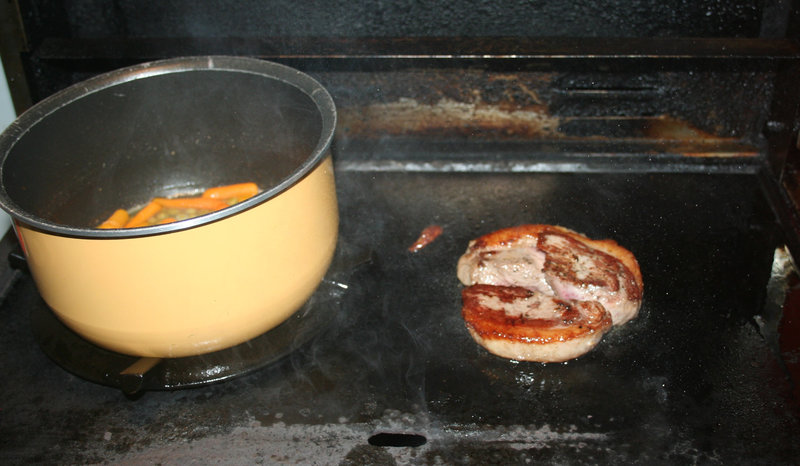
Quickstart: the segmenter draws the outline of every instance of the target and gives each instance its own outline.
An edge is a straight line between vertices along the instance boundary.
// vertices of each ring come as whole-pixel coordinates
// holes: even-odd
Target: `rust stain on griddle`
[[[750,150],[741,150],[728,151],[719,149],[727,143],[736,145],[737,139],[729,137],[721,137],[701,130],[684,121],[665,115],[648,119],[642,128],[643,136],[649,139],[663,141],[674,152],[681,153],[688,157],[752,157],[758,155],[758,151],[754,149]],[[703,147],[709,147],[709,150],[698,150]]]
[[[702,131],[689,125],[684,121],[677,120],[668,116],[660,116],[660,117],[648,119],[643,128],[644,135],[649,138],[672,140],[716,140],[720,138],[713,135]]]

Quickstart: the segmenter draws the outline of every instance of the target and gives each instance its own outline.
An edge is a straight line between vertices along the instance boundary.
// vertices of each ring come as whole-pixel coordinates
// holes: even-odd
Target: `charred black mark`
[[[368,441],[369,445],[385,447],[418,447],[424,445],[427,441],[426,437],[420,434],[387,432],[379,432],[369,437]]]

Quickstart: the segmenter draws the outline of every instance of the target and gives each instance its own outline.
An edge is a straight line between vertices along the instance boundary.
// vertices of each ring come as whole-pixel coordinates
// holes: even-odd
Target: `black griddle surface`
[[[0,368],[6,379],[0,391],[0,457],[12,460],[77,463],[111,460],[157,462],[192,458],[328,464],[351,461],[467,464],[549,462],[576,464],[619,463],[664,464],[793,464],[800,456],[800,423],[790,385],[771,336],[760,329],[778,317],[764,309],[774,250],[784,243],[755,173],[531,173],[362,170],[353,164],[337,171],[342,239],[368,252],[369,260],[352,275],[328,330],[279,362],[245,376],[197,389],[149,392],[136,401],[127,400],[120,391],[79,379],[52,363],[35,345],[27,318],[32,306],[42,305],[28,276],[22,277],[0,308],[2,352]],[[611,331],[592,353],[565,364],[516,363],[490,355],[472,341],[460,318],[460,286],[454,265],[470,239],[499,228],[524,223],[556,223],[596,238],[611,237],[636,254],[644,274],[644,302],[638,319]],[[407,250],[424,227],[439,223],[445,230],[437,240],[414,255]],[[401,446],[375,446],[368,440],[389,436]]]

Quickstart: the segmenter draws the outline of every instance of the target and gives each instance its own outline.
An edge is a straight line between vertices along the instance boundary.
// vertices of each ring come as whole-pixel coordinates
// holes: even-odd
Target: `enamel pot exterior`
[[[39,292],[56,315],[78,334],[104,348],[131,355],[158,357],[180,357],[206,353],[239,344],[274,328],[299,309],[317,288],[330,264],[337,241],[338,213],[330,145],[335,125],[335,109],[328,93],[313,79],[290,68],[259,60],[228,57],[199,57],[156,62],[125,69],[87,81],[83,88],[70,88],[26,111],[0,138],[2,153],[0,203],[14,218],[15,227]],[[263,191],[247,201],[211,214],[172,224],[134,229],[99,230],[92,227],[115,208],[144,202],[151,197],[201,190],[205,187],[254,180]],[[205,95],[191,101],[177,94],[188,88]],[[134,135],[113,133],[132,127]],[[136,101],[159,94],[146,103]]]

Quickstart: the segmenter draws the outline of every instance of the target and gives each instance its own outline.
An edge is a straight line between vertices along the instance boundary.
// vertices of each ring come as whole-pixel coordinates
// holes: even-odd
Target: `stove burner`
[[[349,249],[340,241],[336,256],[325,278],[310,299],[294,314],[279,326],[253,339],[233,347],[201,355],[177,358],[144,358],[117,353],[100,347],[84,339],[63,324],[42,300],[31,311],[31,322],[34,336],[45,354],[64,369],[86,380],[120,389],[129,397],[148,390],[179,389],[199,386],[222,381],[246,374],[274,363],[303,346],[329,326],[340,307],[340,303],[347,289],[348,278],[359,265],[370,260],[363,254],[352,256]]]

